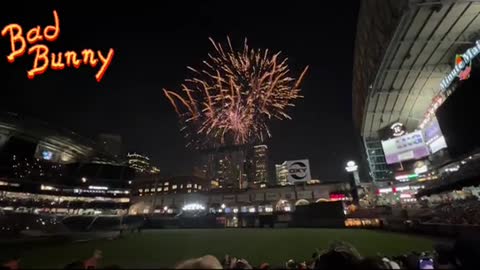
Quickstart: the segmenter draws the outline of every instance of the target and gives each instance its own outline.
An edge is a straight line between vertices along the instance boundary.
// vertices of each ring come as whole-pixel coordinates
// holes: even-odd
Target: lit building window
[[[187,184],[187,188],[191,188],[193,186],[191,184]]]
[[[138,189],[138,190],[141,194],[143,191],[143,189]]]
[[[183,184],[181,184],[180,187],[180,189],[183,189]]]
[[[172,185],[172,189],[174,190],[177,189],[177,185]]]
[[[167,188],[166,186],[164,189],[165,192],[169,190],[168,186]]]
[[[197,188],[197,184],[194,184],[194,188],[196,189]]]
[[[164,186],[168,186],[169,184],[169,182],[165,182],[164,185]]]
[[[189,188],[188,193],[191,193],[191,190]]]
[[[158,187],[160,188],[157,188],[157,192],[161,192],[162,191],[162,187]]]
[[[202,188],[202,186],[200,185],[198,185],[198,189],[201,190]]]

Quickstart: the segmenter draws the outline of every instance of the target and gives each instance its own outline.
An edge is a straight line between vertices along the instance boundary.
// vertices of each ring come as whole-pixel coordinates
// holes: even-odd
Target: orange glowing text
[[[74,51],[58,52],[50,52],[49,47],[41,42],[53,42],[57,40],[60,34],[60,21],[57,12],[53,10],[54,21],[53,25],[48,25],[42,30],[41,26],[34,27],[24,34],[23,28],[18,24],[10,24],[4,27],[1,33],[1,37],[10,36],[10,46],[11,52],[7,56],[8,63],[14,63],[16,59],[25,55],[25,52],[34,57],[33,65],[31,69],[26,72],[29,79],[34,79],[35,77],[44,73],[50,68],[52,70],[62,70],[66,68],[73,68],[77,69],[82,65],[94,68],[98,66],[98,70],[95,76],[96,80],[100,82],[111,63],[114,55],[114,51],[111,47],[106,54],[99,50],[85,49],[78,53]]]

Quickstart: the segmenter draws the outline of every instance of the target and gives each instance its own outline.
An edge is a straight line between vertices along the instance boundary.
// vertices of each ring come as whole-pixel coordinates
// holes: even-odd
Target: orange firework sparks
[[[208,55],[208,60],[203,61],[204,69],[187,68],[194,73],[192,78],[186,79],[182,87],[182,94],[163,89],[166,96],[179,116],[184,125],[181,129],[189,140],[187,146],[192,145],[198,148],[228,145],[241,145],[261,141],[271,136],[267,123],[272,118],[282,120],[291,118],[286,112],[287,107],[294,106],[293,101],[301,97],[300,92],[300,85],[307,71],[307,66],[297,80],[289,76],[290,71],[287,64],[287,58],[280,60],[280,52],[272,55],[268,50],[250,49],[245,39],[242,51],[235,51],[227,36],[228,48],[224,49],[221,44],[214,41],[210,38],[214,48],[214,53]]]

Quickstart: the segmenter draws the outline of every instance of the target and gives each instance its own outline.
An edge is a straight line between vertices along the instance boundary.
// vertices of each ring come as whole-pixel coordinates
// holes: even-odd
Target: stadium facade
[[[295,205],[302,205],[315,202],[345,200],[351,200],[350,195],[350,185],[347,183],[331,183],[310,185],[290,186],[282,186],[266,188],[231,191],[221,190],[211,190],[207,192],[201,187],[194,190],[192,184],[192,191],[187,193],[185,190],[176,192],[171,191],[173,181],[166,182],[170,188],[168,191],[162,190],[150,189],[148,193],[142,192],[133,192],[131,201],[130,214],[169,213],[177,213],[181,212],[182,208],[188,205],[198,205],[209,212],[240,213],[285,212],[295,211]],[[185,178],[190,184],[195,182],[195,179]],[[158,183],[157,187],[168,186],[164,183]],[[175,182],[177,186],[179,182]]]
[[[368,162],[371,176],[374,181],[395,181],[426,180],[435,179],[444,166],[453,160],[446,148],[443,135],[438,130],[445,132],[446,127],[437,123],[436,112],[455,90],[459,81],[468,79],[471,66],[471,60],[477,51],[475,47],[480,33],[480,4],[476,1],[379,0],[364,0],[361,5],[356,35],[353,84],[353,116],[356,127],[362,137],[365,156]],[[398,150],[403,147],[411,147],[404,152]],[[410,146],[417,143],[419,147],[415,148]]]

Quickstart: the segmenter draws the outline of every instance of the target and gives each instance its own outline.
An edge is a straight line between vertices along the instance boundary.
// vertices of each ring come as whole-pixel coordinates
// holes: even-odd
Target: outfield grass
[[[89,257],[95,248],[102,249],[104,258],[102,265],[117,264],[123,267],[140,267],[147,268],[172,267],[178,262],[184,259],[201,256],[207,254],[212,254],[220,258],[227,254],[245,258],[254,265],[267,261],[272,265],[282,265],[287,259],[292,258],[299,260],[309,259],[315,248],[326,248],[331,240],[342,240],[350,242],[359,250],[362,255],[374,255],[378,253],[386,255],[398,255],[415,250],[419,251],[432,250],[433,240],[414,236],[377,231],[337,229],[193,229],[180,229],[178,230],[158,230],[144,231],[139,234],[127,235],[124,239],[110,240],[99,240],[90,242],[76,243],[31,248],[19,252],[23,268],[60,268],[72,261]]]

